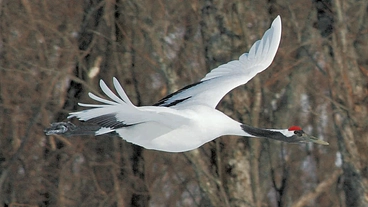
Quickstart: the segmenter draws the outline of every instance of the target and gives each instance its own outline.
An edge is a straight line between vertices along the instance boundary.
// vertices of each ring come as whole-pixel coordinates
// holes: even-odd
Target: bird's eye
[[[304,131],[299,130],[295,130],[294,133],[295,135],[302,136],[303,132]]]

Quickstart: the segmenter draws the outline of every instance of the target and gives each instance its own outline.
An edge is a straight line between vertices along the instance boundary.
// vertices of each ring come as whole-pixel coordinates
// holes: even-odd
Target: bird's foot
[[[76,125],[75,125],[70,122],[55,122],[57,123],[52,123],[50,128],[45,129],[44,132],[46,135],[61,134],[66,134],[72,131],[76,128]]]

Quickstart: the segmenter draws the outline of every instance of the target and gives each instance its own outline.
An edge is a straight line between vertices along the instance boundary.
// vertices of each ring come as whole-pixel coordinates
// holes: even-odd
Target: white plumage
[[[241,55],[239,59],[220,66],[209,73],[199,82],[188,86],[166,97],[153,106],[144,106],[138,107],[133,105],[116,78],[113,78],[113,84],[118,95],[114,94],[101,79],[100,84],[101,89],[111,100],[104,99],[89,93],[89,97],[102,104],[78,104],[91,109],[71,113],[68,118],[76,117],[81,120],[96,124],[101,127],[93,131],[95,135],[99,135],[111,132],[116,132],[127,141],[151,149],[172,152],[181,152],[194,149],[222,135],[257,136],[291,142],[303,142],[310,141],[322,144],[327,143],[307,135],[298,127],[292,127],[288,129],[258,129],[240,123],[230,118],[215,108],[224,95],[236,87],[246,83],[256,75],[266,69],[273,61],[281,39],[281,20],[279,16],[272,23],[271,28],[266,31],[261,40],[255,42],[248,53]],[[47,130],[45,134],[62,134],[69,130],[69,134],[73,136],[73,131],[64,125],[65,131],[54,130],[63,124],[55,123],[52,129]],[[82,127],[80,131],[76,126],[77,134],[83,134]]]

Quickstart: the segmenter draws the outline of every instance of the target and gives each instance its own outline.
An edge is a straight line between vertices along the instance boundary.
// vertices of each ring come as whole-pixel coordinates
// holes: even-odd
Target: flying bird
[[[46,135],[58,134],[71,135],[100,135],[115,132],[125,140],[148,149],[170,152],[182,152],[195,149],[206,143],[224,135],[233,135],[251,137],[262,137],[291,143],[306,142],[311,142],[328,146],[328,143],[307,134],[299,126],[293,126],[287,129],[265,129],[252,127],[234,120],[215,108],[219,102],[227,93],[236,87],[246,83],[259,73],[266,69],[272,62],[278,49],[281,37],[281,17],[277,16],[270,27],[264,34],[261,40],[255,42],[248,53],[242,54],[238,60],[231,61],[214,69],[198,82],[187,86],[167,96],[152,106],[135,106],[129,99],[117,79],[113,77],[113,84],[117,94],[110,90],[103,80],[100,80],[100,86],[102,90],[110,100],[102,98],[89,92],[89,97],[101,104],[89,104],[79,103],[80,106],[90,108],[85,110],[70,113],[69,119],[75,117],[85,122],[95,124],[91,126],[77,126],[69,122],[63,122],[53,123],[50,128],[45,130]]]

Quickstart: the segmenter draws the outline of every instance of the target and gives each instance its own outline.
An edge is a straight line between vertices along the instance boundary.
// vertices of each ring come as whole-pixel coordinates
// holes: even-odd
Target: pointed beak
[[[311,142],[322,145],[329,145],[329,143],[315,137],[304,133],[302,136],[306,143],[307,142]]]

